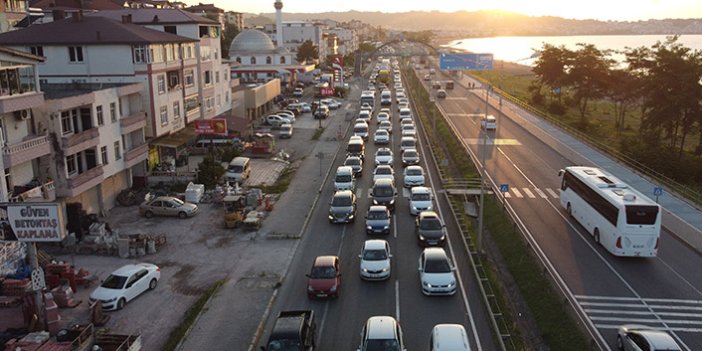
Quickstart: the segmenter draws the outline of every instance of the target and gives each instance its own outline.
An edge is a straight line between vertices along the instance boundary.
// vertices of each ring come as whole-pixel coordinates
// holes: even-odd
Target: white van
[[[433,329],[430,338],[430,351],[470,351],[470,344],[469,344],[465,328],[459,324],[438,324]]]
[[[411,109],[407,108],[401,108],[399,111],[399,116],[401,120],[404,119],[408,118],[410,119],[412,118]]]
[[[345,190],[349,190],[354,191],[355,185],[355,181],[352,167],[348,166],[338,166],[335,177],[334,182],[335,191]]]
[[[241,183],[250,176],[251,168],[250,159],[247,157],[236,157],[230,162],[227,170],[225,174],[226,181],[233,181]]]
[[[368,128],[368,124],[366,123],[356,123],[354,126],[353,131],[353,135],[361,137],[364,141],[367,141],[369,136]]]

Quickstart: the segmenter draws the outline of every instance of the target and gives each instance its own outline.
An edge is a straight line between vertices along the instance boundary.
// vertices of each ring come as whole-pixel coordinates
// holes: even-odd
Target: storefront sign
[[[19,202],[15,203],[4,203],[0,204],[0,240],[7,241],[36,242],[59,242],[63,240],[65,236],[65,230],[62,207],[58,204],[52,203],[34,203]]]
[[[227,135],[227,127],[226,120],[222,119],[214,119],[210,120],[199,120],[195,121],[195,130],[196,134],[208,134]]]
[[[320,88],[320,94],[323,96],[333,96],[334,92],[334,89],[331,87],[322,87],[324,88]]]

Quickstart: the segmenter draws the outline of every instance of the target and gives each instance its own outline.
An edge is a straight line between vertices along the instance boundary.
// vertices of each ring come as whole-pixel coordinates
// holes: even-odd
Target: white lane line
[[[594,321],[625,321],[628,323],[641,323],[664,324],[672,324],[695,325],[702,325],[702,321],[680,320],[664,320],[659,318],[647,319],[639,318],[641,319],[633,318],[628,318],[606,317],[595,317],[591,316],[590,319]]]
[[[659,330],[671,332],[679,332],[698,333],[702,333],[702,329],[698,328],[686,328],[680,327],[682,328],[674,327],[656,327],[656,330]],[[595,326],[599,329],[617,329],[622,325],[620,324],[595,324]]]
[[[505,192],[504,195],[505,198],[511,198],[511,196],[509,192]]]
[[[702,307],[679,306],[663,305],[655,305],[640,303],[642,304],[632,304],[610,303],[581,302],[580,301],[580,306],[606,307],[623,308],[623,307],[632,308],[646,309],[650,311],[651,309],[662,310],[675,310],[690,311],[688,310],[702,311]],[[650,314],[655,314],[657,311],[651,311]]]
[[[590,309],[585,309],[585,311],[591,314],[603,314],[626,315],[641,315],[648,316],[653,315],[649,312],[645,311],[621,310],[612,310]],[[668,312],[657,312],[655,313],[662,316],[679,317],[702,318],[702,314],[696,313],[690,313]],[[623,318],[624,320],[627,318]]]
[[[327,315],[327,314],[329,307],[329,301],[328,299],[325,303],[324,311],[323,311],[321,323],[319,327],[319,335],[324,335],[323,332]],[[343,226],[342,229],[339,247],[337,251],[337,256],[340,256],[343,245],[346,230],[346,226]]]
[[[531,191],[529,188],[522,188],[522,190],[528,197],[533,199],[534,197],[535,199],[535,196]]]
[[[548,198],[546,194],[540,189],[538,188],[533,189],[535,190],[540,197],[546,199]]]
[[[397,227],[396,223],[397,223],[396,217],[396,213],[393,213],[392,221],[393,221],[392,225],[393,229],[393,234],[394,238],[397,238]]]
[[[399,292],[399,280],[395,280],[395,297],[396,301],[395,312],[395,316],[396,320],[400,321],[400,311]]]
[[[519,191],[517,188],[512,188],[511,191],[517,198],[523,198],[523,196]]]
[[[546,191],[554,198],[559,198],[559,195],[554,191],[550,188],[547,188]]]
[[[573,295],[577,298],[583,300],[602,300],[625,301],[635,301],[658,302],[667,302],[676,303],[693,304],[697,304],[702,305],[702,300],[678,299],[656,298],[643,298],[641,299],[633,297],[620,297],[608,296],[586,295]]]

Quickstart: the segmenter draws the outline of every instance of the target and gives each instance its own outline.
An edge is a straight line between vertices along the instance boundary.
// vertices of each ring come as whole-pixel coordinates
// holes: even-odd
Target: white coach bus
[[[600,169],[591,167],[567,167],[558,172],[561,178],[560,195],[561,206],[565,208],[569,215],[574,218],[593,236],[594,240],[616,256],[655,257],[658,251],[661,223],[661,207],[650,199],[613,176]]]

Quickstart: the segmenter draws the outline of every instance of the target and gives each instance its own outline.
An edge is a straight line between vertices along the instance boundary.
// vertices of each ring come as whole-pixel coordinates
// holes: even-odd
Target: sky
[[[418,11],[440,11],[444,12],[488,10],[494,9],[514,12],[532,16],[554,16],[575,19],[588,19],[630,21],[653,19],[678,18],[702,18],[702,1],[698,0],[589,0],[585,1],[563,0],[492,0],[488,1],[462,0],[356,0],[352,1],[332,0],[283,0],[283,12],[300,13],[337,11],[342,12],[351,10],[393,12]],[[273,0],[184,0],[191,5],[199,3],[213,3],[224,10],[257,14],[274,12]]]

